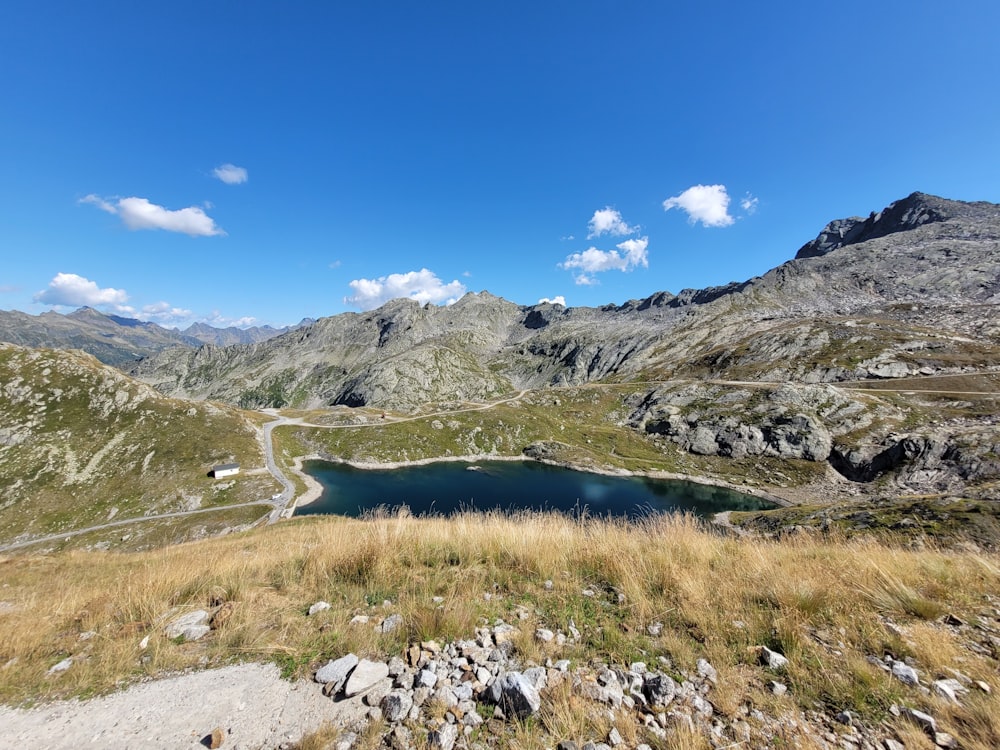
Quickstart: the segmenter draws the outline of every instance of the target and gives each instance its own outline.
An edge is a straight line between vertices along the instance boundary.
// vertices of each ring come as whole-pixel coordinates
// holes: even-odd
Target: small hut
[[[211,476],[218,478],[236,475],[240,470],[240,465],[237,463],[228,463],[214,466],[211,471]]]

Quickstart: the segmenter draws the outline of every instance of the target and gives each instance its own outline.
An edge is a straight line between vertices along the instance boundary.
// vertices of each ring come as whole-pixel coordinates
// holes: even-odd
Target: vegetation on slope
[[[273,494],[279,486],[265,470],[257,429],[237,410],[204,402],[196,403],[170,399],[79,352],[33,350],[0,343],[0,486],[6,488],[0,500],[0,539],[7,542],[83,528],[117,519],[259,501]],[[244,467],[241,474],[223,481],[207,476],[213,464],[236,460]]]
[[[411,641],[469,638],[477,625],[501,618],[518,626],[515,653],[525,663],[565,657],[580,665],[596,658],[617,665],[665,660],[676,677],[694,670],[697,659],[706,657],[718,672],[718,684],[709,695],[717,713],[732,719],[749,708],[800,720],[804,712],[852,712],[858,721],[904,738],[907,747],[932,747],[929,740],[889,712],[897,704],[929,711],[966,748],[993,748],[1000,744],[999,656],[995,634],[1000,628],[1000,559],[995,555],[916,550],[807,534],[781,543],[720,537],[689,518],[656,518],[637,525],[543,515],[513,517],[466,515],[452,518],[301,519],[258,531],[137,554],[68,552],[47,556],[9,556],[0,560],[4,588],[0,594],[0,699],[9,702],[108,691],[126,681],[184,668],[243,659],[275,660],[290,674],[306,676],[324,660],[350,652],[363,656],[401,655]],[[993,688],[990,694],[975,688],[957,705],[896,680],[871,661],[887,654],[912,663],[926,681],[960,674]],[[228,614],[205,639],[195,642],[170,641],[161,631],[171,616],[193,609],[226,607]],[[539,724],[512,725],[505,740],[509,748],[553,745],[554,713],[567,697],[551,693]],[[758,663],[756,648],[764,644],[789,658],[786,695],[775,696],[767,686],[776,676]],[[582,637],[561,647],[533,639],[536,626],[567,631],[572,621]],[[372,627],[389,614],[401,614],[405,626],[385,634]],[[319,599],[332,607],[310,618],[307,608]],[[58,675],[47,670],[69,657],[73,666]],[[590,722],[594,710],[561,713]],[[707,747],[707,738],[691,738],[691,747]],[[661,622],[661,635],[651,636],[647,626]],[[564,724],[555,739],[577,734]],[[351,624],[355,615],[368,615],[367,624]],[[634,725],[630,735],[643,738],[643,728]]]

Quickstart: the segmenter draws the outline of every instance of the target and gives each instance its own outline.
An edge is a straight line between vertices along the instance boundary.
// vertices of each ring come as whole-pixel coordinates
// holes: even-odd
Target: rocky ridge
[[[1000,325],[996,305],[1000,295],[1000,207],[986,203],[962,203],[916,193],[871,217],[833,222],[792,260],[759,277],[722,287],[657,293],[647,298],[599,308],[567,308],[557,305],[520,306],[484,292],[469,294],[453,306],[437,307],[399,298],[369,313],[338,315],[256,345],[165,352],[139,363],[133,373],[165,392],[195,398],[212,398],[250,406],[294,405],[308,408],[342,404],[404,409],[450,397],[483,400],[505,390],[594,382],[610,378],[667,377],[701,369],[718,378],[818,382],[960,372],[962,359],[976,366],[1000,366],[996,346]]]

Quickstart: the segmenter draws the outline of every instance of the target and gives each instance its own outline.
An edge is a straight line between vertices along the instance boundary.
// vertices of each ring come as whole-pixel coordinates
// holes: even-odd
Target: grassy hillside
[[[511,517],[466,515],[455,518],[300,519],[258,531],[137,554],[79,552],[1,557],[0,698],[6,702],[107,691],[126,681],[202,664],[220,664],[238,660],[275,660],[290,674],[307,676],[324,660],[350,652],[363,656],[401,655],[411,641],[469,638],[477,625],[501,618],[518,626],[514,652],[524,664],[565,657],[578,666],[597,658],[608,664],[665,663],[678,680],[705,657],[718,670],[718,683],[707,695],[721,721],[746,721],[754,733],[762,731],[748,710],[786,719],[783,741],[789,746],[819,747],[808,738],[814,717],[847,710],[875,736],[900,738],[908,748],[933,748],[932,740],[889,710],[894,704],[928,711],[966,749],[1000,746],[1000,656],[994,635],[1000,628],[1000,559],[997,555],[916,550],[807,534],[782,543],[724,538],[685,518],[664,518],[634,525],[542,515]],[[565,737],[596,735],[604,714],[559,691],[551,691],[537,720],[505,726],[498,747],[546,747]],[[891,677],[871,661],[888,654],[914,665],[924,683],[959,672],[974,685],[960,705]],[[172,614],[212,606],[228,608],[228,616],[202,641],[167,640],[161,630]],[[779,678],[790,689],[779,697],[768,686],[777,676],[758,663],[756,648],[763,644],[786,655],[791,664]],[[581,631],[581,640],[560,646],[533,638],[537,626],[567,631],[571,622]],[[616,726],[638,742],[647,736],[623,708]],[[401,614],[405,627],[383,634],[371,626],[390,614]],[[708,748],[708,737],[683,734],[684,746],[652,741],[654,747]],[[309,618],[308,606],[322,598],[332,608]],[[50,667],[70,657],[73,665],[62,674],[47,674]],[[356,614],[371,618],[365,626],[350,623]],[[659,636],[649,634],[649,624],[663,623]],[[755,747],[772,741],[758,734]]]
[[[83,528],[116,519],[229,505],[267,499],[279,486],[266,471],[257,428],[235,408],[170,399],[79,352],[28,349],[0,343],[0,485],[5,489],[0,500],[0,543]],[[241,463],[245,472],[226,480],[214,480],[207,475],[213,464],[234,460]]]

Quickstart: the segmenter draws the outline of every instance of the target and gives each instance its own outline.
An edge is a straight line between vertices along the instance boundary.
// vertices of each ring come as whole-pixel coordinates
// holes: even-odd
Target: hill
[[[266,514],[270,506],[261,505],[226,511],[228,506],[265,500],[280,488],[266,471],[258,427],[236,409],[207,402],[191,403],[169,398],[82,353],[26,348],[0,343],[0,486],[5,487],[0,508],[0,540],[9,543],[129,518],[214,508],[221,511],[111,530],[116,547],[124,535],[130,537],[132,547],[173,541],[254,521]],[[214,463],[240,461],[245,472],[225,482],[207,476]]]

